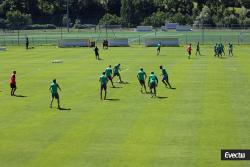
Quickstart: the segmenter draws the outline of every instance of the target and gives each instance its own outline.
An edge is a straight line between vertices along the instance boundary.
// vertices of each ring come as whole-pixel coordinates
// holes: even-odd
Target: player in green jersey
[[[150,97],[156,97],[156,88],[158,83],[158,79],[154,73],[155,72],[151,72],[151,73],[148,80],[148,85],[150,89],[151,94],[152,96]]]
[[[114,85],[112,79],[112,68],[110,64],[108,68],[106,68],[105,73],[106,77],[107,75],[108,80],[110,80],[113,87],[114,87]]]
[[[145,90],[145,93],[147,93],[145,82],[145,80],[147,76],[142,67],[141,69],[140,67],[140,71],[137,73],[137,77],[139,82],[141,86],[141,93],[143,93],[143,86]]]
[[[229,57],[230,55],[233,56],[233,44],[231,43],[229,43],[229,49],[228,47]]]
[[[123,83],[122,82],[121,76],[119,70],[120,72],[120,66],[122,65],[119,64],[115,66],[114,65],[113,74],[113,78],[116,76],[120,77],[119,78],[119,83]]]
[[[108,79],[106,75],[105,76],[105,72],[103,72],[99,79],[100,85],[101,83],[100,92],[100,98],[102,101],[102,93],[103,89],[105,93],[104,97],[104,100],[106,100],[107,90],[107,85]]]
[[[196,57],[198,52],[199,56],[201,56],[200,49],[200,45],[198,41],[196,48]]]
[[[52,98],[51,99],[50,108],[52,108],[52,104],[55,97],[57,99],[58,107],[58,109],[61,109],[60,104],[59,96],[58,92],[58,88],[61,92],[61,89],[59,85],[57,84],[56,79],[54,79],[49,88],[49,89],[51,92]]]
[[[162,71],[162,75],[161,73],[162,77],[162,82],[164,83],[167,88],[168,85],[171,90],[172,88],[172,87],[169,82],[168,75],[168,74],[165,68],[164,69],[162,65],[161,64],[160,68]]]

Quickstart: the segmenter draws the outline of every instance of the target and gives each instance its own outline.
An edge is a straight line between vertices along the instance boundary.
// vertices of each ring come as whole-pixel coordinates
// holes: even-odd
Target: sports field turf
[[[192,60],[188,60],[184,47],[162,48],[160,56],[156,56],[156,48],[133,47],[129,48],[112,48],[108,50],[100,50],[101,61],[95,61],[93,50],[89,48],[80,48],[62,49],[51,47],[38,47],[27,51],[22,47],[8,47],[8,51],[0,52],[0,167],[123,167],[250,167],[250,161],[220,161],[220,149],[250,149],[250,143],[250,100],[250,63],[249,46],[235,46],[234,57],[226,57],[222,59],[214,58],[212,46],[201,46],[202,56],[192,56]],[[167,68],[171,82],[175,90],[165,88],[161,82],[158,86],[158,98],[151,99],[149,94],[141,94],[136,75],[141,66],[148,73],[153,70],[160,80],[160,73],[159,64]],[[114,65],[121,62],[122,68],[122,77],[128,84],[115,83],[119,88],[112,88],[108,85],[108,100],[102,102],[99,98],[99,84],[98,80],[101,73],[109,64]],[[48,87],[55,77],[62,89],[60,93],[62,107],[69,110],[57,110],[55,101],[53,110],[49,108],[50,94]],[[10,97],[8,80],[13,69],[17,71],[17,94],[27,97]],[[62,60],[63,63],[52,64],[52,60]]]

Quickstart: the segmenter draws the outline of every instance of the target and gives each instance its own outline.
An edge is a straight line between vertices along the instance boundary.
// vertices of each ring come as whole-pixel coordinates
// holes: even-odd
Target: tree
[[[250,0],[241,0],[241,4],[245,7],[249,9],[250,9]]]
[[[196,19],[196,24],[198,24],[200,26],[207,25],[205,24],[213,25],[211,11],[207,6],[204,6],[202,9],[201,13],[200,14]]]
[[[99,24],[102,25],[121,25],[122,23],[122,19],[119,17],[115,15],[109,14],[109,13],[105,15],[99,20]]]
[[[120,0],[108,0],[107,5],[108,10],[107,8],[108,11],[107,12],[111,14],[115,14],[116,16],[120,16],[121,2]]]
[[[160,27],[164,25],[166,21],[166,17],[167,19],[165,12],[159,11],[155,12],[151,15],[152,16],[146,17],[142,23],[144,25],[151,25],[155,27]]]
[[[130,27],[131,26],[131,22],[133,15],[133,11],[132,4],[133,6],[132,1],[134,0],[121,0],[121,9],[120,11],[122,20],[125,24],[126,25]]]
[[[13,29],[20,29],[24,28],[32,23],[31,16],[30,14],[24,14],[17,10],[18,11],[11,11],[7,12],[6,17],[8,19],[6,19],[8,26],[9,27]]]

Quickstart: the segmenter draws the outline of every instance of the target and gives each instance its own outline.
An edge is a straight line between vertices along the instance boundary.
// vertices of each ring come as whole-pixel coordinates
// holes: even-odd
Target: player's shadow
[[[99,58],[98,61],[103,61],[105,59]]]
[[[130,84],[130,83],[126,81],[121,81],[123,82],[117,82],[115,83],[122,84]]]
[[[113,88],[121,88],[123,87],[116,86],[114,87],[110,87]]]
[[[171,87],[173,88],[166,87],[166,88],[175,90],[177,88]]]
[[[29,96],[19,95],[15,95],[15,97],[19,97],[24,98]]]
[[[104,100],[113,101],[120,101],[120,99],[108,98]]]
[[[157,96],[158,99],[165,99],[169,97],[161,96]]]
[[[58,108],[58,110],[71,110],[71,108],[66,108],[60,107],[62,108]]]

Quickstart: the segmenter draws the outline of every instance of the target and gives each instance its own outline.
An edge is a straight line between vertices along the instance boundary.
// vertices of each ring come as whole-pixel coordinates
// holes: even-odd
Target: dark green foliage
[[[239,11],[243,6],[248,9],[250,8],[250,0],[219,0],[221,1],[213,0],[68,0],[69,4],[69,17],[72,25],[78,19],[83,24],[97,24],[104,21],[104,19],[109,20],[110,24],[122,24],[129,27],[134,27],[141,24],[150,24],[154,26],[160,26],[164,24],[164,19],[181,24],[191,24],[195,22],[199,24],[209,24],[213,26],[226,24],[229,25],[231,21],[235,22],[236,18],[229,18],[232,13],[239,21],[240,25],[242,25],[245,19],[240,16]],[[65,16],[67,12],[67,0],[0,0],[0,28],[7,27],[11,28],[24,27],[31,22],[35,24],[53,24],[57,26],[65,26]],[[18,11],[22,14],[22,23],[10,23],[10,20],[7,20],[7,14],[7,13]],[[208,8],[210,12],[210,16],[204,16],[204,10],[202,14],[204,7]],[[250,17],[250,12],[246,13],[246,17]],[[81,24],[77,24],[79,28]],[[108,12],[111,15],[107,15]]]
[[[158,11],[154,13],[150,16],[145,18],[142,24],[145,25],[151,25],[155,27],[160,27],[165,24],[167,18],[165,13],[161,11]]]
[[[31,16],[30,14],[24,14],[17,10],[18,11],[11,11],[7,12],[6,16],[6,20],[8,27],[12,28],[13,29],[22,29],[31,24],[32,23]]]
[[[100,19],[99,24],[102,25],[121,25],[122,23],[122,19],[119,17],[115,15],[109,14],[109,13],[105,15]]]

